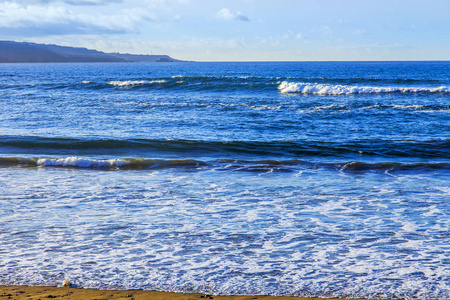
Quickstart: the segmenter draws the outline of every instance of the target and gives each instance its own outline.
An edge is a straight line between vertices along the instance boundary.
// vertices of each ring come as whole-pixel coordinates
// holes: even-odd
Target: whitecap
[[[68,157],[66,158],[44,158],[38,159],[37,164],[39,166],[45,166],[68,167],[91,168],[119,167],[124,166],[127,162],[119,159],[99,160],[86,158],[72,157]]]
[[[107,83],[114,86],[122,87],[133,86],[139,85],[154,84],[161,84],[167,82],[164,80],[160,79],[158,80],[153,80],[149,81],[145,80],[135,80],[119,81],[121,80],[115,81],[111,81]]]
[[[393,93],[410,93],[427,92],[432,93],[443,92],[450,92],[450,88],[442,86],[434,88],[414,87],[380,87],[360,86],[338,85],[327,84],[311,83],[298,83],[285,81],[280,83],[278,88],[281,93],[298,93],[307,94],[330,95],[338,95],[361,94]]]

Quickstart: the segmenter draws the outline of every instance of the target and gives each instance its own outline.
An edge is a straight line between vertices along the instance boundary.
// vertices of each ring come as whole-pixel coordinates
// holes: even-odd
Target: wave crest
[[[450,92],[450,88],[444,86],[432,88],[414,87],[381,87],[359,86],[338,85],[300,82],[301,83],[289,82],[285,81],[280,83],[278,88],[281,93],[298,93],[307,94],[330,95],[338,95],[361,94],[395,93],[417,93],[421,92],[436,93],[446,93]]]
[[[105,170],[134,170],[153,169],[176,168],[196,168],[205,164],[203,162],[191,159],[179,159],[169,160],[157,159],[135,158],[96,159],[96,158],[79,157],[71,156],[72,157],[58,158],[36,157],[4,157],[0,158],[0,167],[49,167],[72,168],[100,169]]]
[[[111,85],[119,87],[126,87],[140,85],[144,85],[159,84],[166,83],[166,81],[161,79],[162,80],[128,80],[120,81],[122,80],[112,81],[108,82],[109,85]]]
[[[183,159],[161,159],[139,158],[123,158],[101,159],[73,156],[64,158],[32,157],[0,157],[0,167],[6,168],[11,167],[46,167],[85,169],[110,170],[112,171],[125,170],[185,169],[192,171],[210,170],[213,169],[223,171],[239,171],[257,173],[290,172],[315,169],[326,169],[344,172],[405,172],[413,171],[418,172],[439,171],[450,170],[450,162],[439,162],[429,163],[419,162],[411,163],[389,162],[390,161],[376,163],[360,161],[338,162],[317,162],[294,159],[290,160],[276,160],[272,159],[264,160],[248,160],[223,158],[204,161],[189,158]]]

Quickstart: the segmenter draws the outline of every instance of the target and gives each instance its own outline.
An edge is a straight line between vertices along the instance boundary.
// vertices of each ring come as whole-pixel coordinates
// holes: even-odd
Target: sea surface
[[[450,298],[450,62],[290,62],[256,63],[188,63],[116,63],[0,64],[0,284],[55,285],[68,278],[80,288],[134,289],[252,295],[256,294],[337,297],[367,297]]]

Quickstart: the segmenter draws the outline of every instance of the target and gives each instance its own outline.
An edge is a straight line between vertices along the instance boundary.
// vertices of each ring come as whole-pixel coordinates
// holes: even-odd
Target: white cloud
[[[106,5],[114,3],[120,3],[124,1],[122,0],[5,0],[0,0],[0,3],[16,3],[20,4],[37,5],[48,4],[52,2],[61,2],[72,5],[78,6],[89,5],[89,6],[96,5]]]
[[[216,17],[223,20],[234,20],[245,21],[249,21],[249,18],[238,11],[234,12],[230,11],[228,8],[224,8],[217,12]]]
[[[70,11],[63,7],[47,7],[36,5],[23,5],[11,2],[0,4],[0,27],[12,28],[25,27],[33,23],[65,23],[72,19],[73,17]]]
[[[140,9],[126,9],[118,11],[113,14],[93,14],[77,12],[66,6],[58,5],[54,5],[22,4],[18,2],[0,2],[0,34],[7,35],[13,35],[18,34],[22,36],[29,36],[78,34],[131,33],[139,31],[139,24],[145,21],[152,21],[156,20],[156,15],[151,11]],[[100,0],[83,0],[83,2],[95,2],[100,3]]]

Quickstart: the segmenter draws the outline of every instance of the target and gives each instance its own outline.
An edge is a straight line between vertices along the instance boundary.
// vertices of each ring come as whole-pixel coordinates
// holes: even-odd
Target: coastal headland
[[[41,44],[25,42],[4,41],[0,41],[0,63],[41,63],[64,62],[179,62],[180,60],[175,59],[167,55],[143,55],[116,53],[107,53],[91,49],[76,47],[70,47],[48,44]]]

